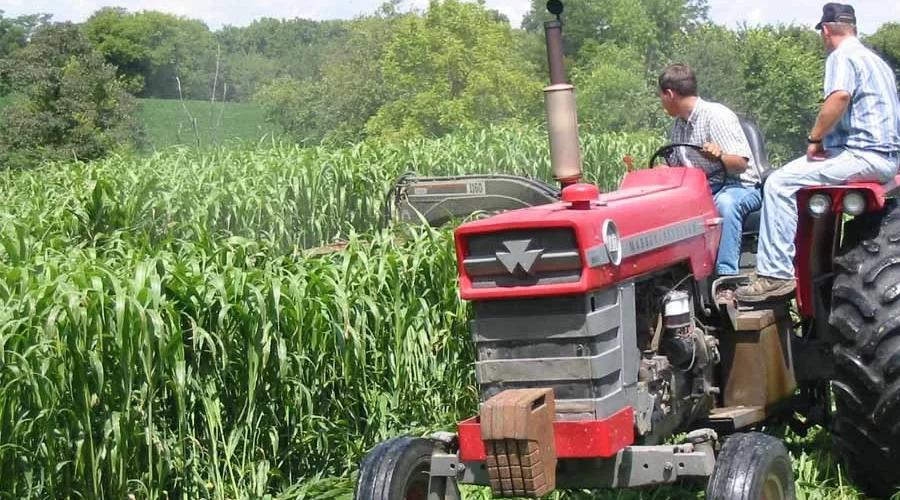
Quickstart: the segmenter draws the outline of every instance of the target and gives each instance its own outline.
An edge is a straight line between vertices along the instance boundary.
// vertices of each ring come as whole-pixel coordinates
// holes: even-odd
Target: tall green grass
[[[147,157],[117,157],[90,164],[49,165],[41,170],[0,174],[0,412],[0,498],[267,498],[349,498],[355,467],[366,449],[392,435],[444,429],[477,410],[472,348],[466,328],[469,307],[457,295],[454,253],[449,229],[404,231],[402,238],[390,229],[379,229],[383,196],[393,179],[411,169],[423,174],[506,172],[550,179],[545,133],[526,127],[397,144],[364,143],[342,149],[304,148],[279,144],[198,152],[191,148],[175,148]],[[612,190],[623,174],[622,155],[644,162],[659,143],[649,136],[608,135],[583,137],[586,179]],[[794,448],[802,498],[822,498],[822,494],[849,494],[819,443],[799,442]],[[339,238],[350,242],[344,251],[312,256],[303,251]],[[693,496],[684,490],[669,488],[643,494],[657,498]],[[634,492],[607,492],[607,498],[639,498]],[[467,498],[484,498],[484,489],[466,488]]]
[[[367,447],[402,430],[439,429],[472,412],[476,401],[471,364],[474,355],[465,330],[467,307],[456,294],[454,255],[449,231],[419,230],[400,238],[389,230],[379,230],[383,196],[393,179],[407,170],[442,174],[499,171],[550,178],[542,131],[522,128],[402,144],[361,144],[341,150],[280,145],[198,153],[191,148],[177,148],[145,158],[117,157],[90,164],[50,165],[41,170],[0,174],[0,265],[0,493],[12,497],[54,497],[229,498],[279,493],[294,497],[308,495],[314,478],[348,477]],[[620,153],[648,156],[649,141],[625,136],[598,136],[585,139],[587,177],[611,187],[621,175]],[[349,247],[338,253],[307,257],[302,249],[330,242],[334,238],[349,239]]]

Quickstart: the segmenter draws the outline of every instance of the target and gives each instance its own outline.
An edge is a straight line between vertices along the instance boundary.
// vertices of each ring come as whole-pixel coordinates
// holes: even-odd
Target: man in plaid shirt
[[[696,76],[691,67],[685,64],[673,64],[664,69],[658,80],[660,101],[667,113],[675,119],[671,133],[671,142],[695,144],[703,147],[703,153],[693,149],[681,147],[674,150],[670,163],[702,168],[706,173],[716,206],[723,219],[722,232],[716,263],[716,273],[720,275],[736,275],[738,271],[743,221],[746,215],[760,208],[762,202],[756,161],[736,114],[724,105],[704,100],[697,95]],[[733,288],[724,288],[719,291],[718,300],[732,300]]]

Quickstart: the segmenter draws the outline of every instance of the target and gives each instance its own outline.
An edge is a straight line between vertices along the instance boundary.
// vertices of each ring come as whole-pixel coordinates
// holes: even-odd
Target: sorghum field
[[[410,170],[429,175],[503,171],[550,179],[546,132],[538,129],[492,129],[438,140],[388,144],[361,144],[343,149],[302,148],[281,144],[205,151],[172,148],[152,157],[118,157],[90,164],[58,164],[33,171],[0,173],[0,481],[2,498],[350,498],[356,464],[368,448],[391,435],[445,429],[476,410],[472,351],[466,329],[467,304],[458,300],[450,230],[382,228],[382,203],[392,179]],[[802,441],[788,435],[802,498],[857,498],[829,457],[827,435],[819,433]],[[652,136],[583,135],[586,179],[612,190],[621,178],[626,153],[642,165],[661,142]],[[601,498],[693,498],[697,495],[673,488],[655,491],[594,493]],[[323,254],[309,250],[345,240],[347,248]],[[465,488],[468,499],[485,497],[483,489]]]

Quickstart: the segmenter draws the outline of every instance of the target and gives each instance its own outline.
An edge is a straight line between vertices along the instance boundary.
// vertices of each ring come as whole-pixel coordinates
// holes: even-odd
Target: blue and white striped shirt
[[[825,99],[836,91],[847,91],[851,96],[850,106],[830,133],[825,136],[823,143],[826,148],[842,147],[887,153],[900,152],[900,103],[894,73],[884,61],[855,38],[851,37],[846,40],[826,58],[824,92]]]

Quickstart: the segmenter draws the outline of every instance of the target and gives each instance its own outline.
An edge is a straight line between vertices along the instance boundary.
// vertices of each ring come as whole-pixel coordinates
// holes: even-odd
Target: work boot
[[[739,287],[734,294],[739,302],[755,303],[764,302],[785,298],[794,292],[796,285],[794,279],[780,279],[768,277],[756,274],[751,280],[749,284]]]

